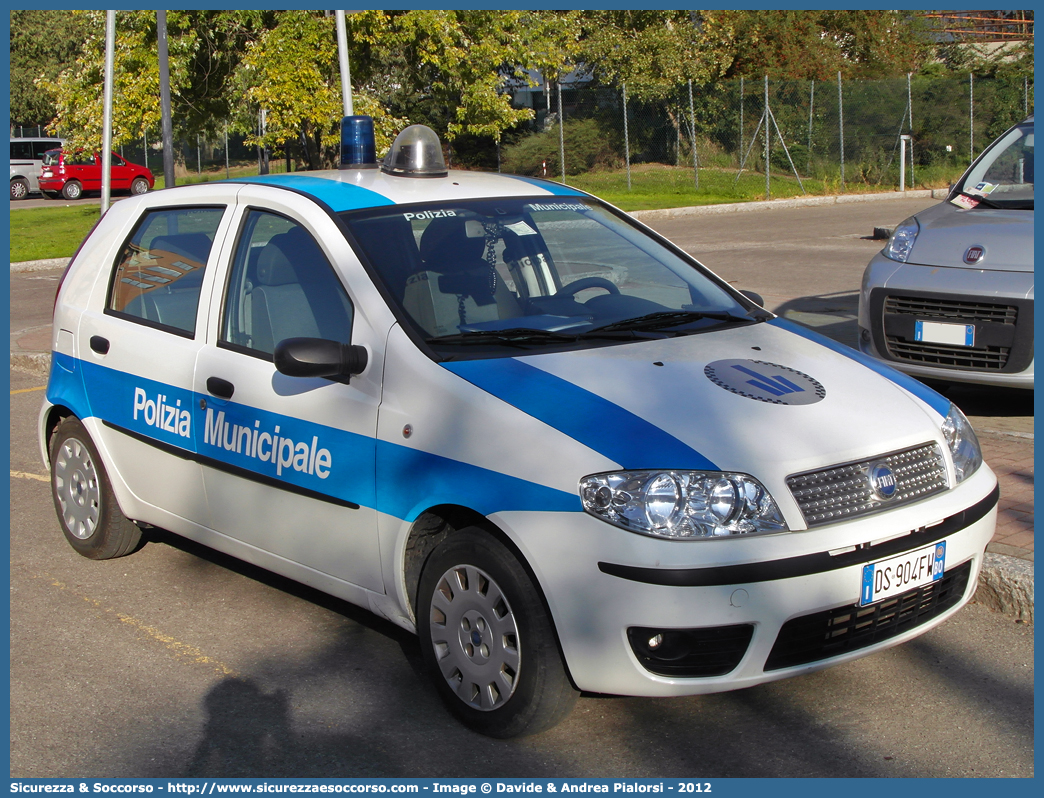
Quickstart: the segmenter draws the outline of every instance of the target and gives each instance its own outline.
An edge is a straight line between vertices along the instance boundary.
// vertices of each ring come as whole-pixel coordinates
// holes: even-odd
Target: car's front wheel
[[[62,188],[61,193],[64,198],[68,200],[75,200],[81,197],[83,192],[82,185],[76,181],[68,181]]]
[[[101,460],[87,431],[78,419],[69,416],[59,424],[52,439],[50,449],[52,497],[63,532],[70,545],[80,554],[91,559],[108,559],[122,556],[136,549],[141,537],[141,529],[124,516],[117,502]]]
[[[503,544],[477,528],[467,528],[451,536],[431,554],[420,576],[418,628],[423,654],[440,695],[454,715],[473,730],[492,737],[505,738],[539,732],[557,724],[569,714],[578,695],[565,670],[549,614],[527,571]]]
[[[27,199],[29,192],[29,182],[23,178],[16,178],[11,180],[10,187],[10,200],[18,200]]]
[[[146,193],[149,189],[149,183],[144,177],[137,177],[131,182],[130,191],[132,195],[138,195]]]

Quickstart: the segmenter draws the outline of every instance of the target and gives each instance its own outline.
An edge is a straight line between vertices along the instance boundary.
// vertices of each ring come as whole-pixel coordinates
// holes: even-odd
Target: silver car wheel
[[[85,445],[77,438],[68,438],[61,445],[54,466],[55,491],[66,527],[77,538],[85,540],[94,534],[98,526],[101,507],[101,490],[97,473],[90,453]]]
[[[447,570],[438,581],[431,603],[429,626],[436,661],[443,677],[456,695],[467,705],[480,711],[490,711],[500,708],[513,694],[518,683],[520,664],[520,650],[517,626],[511,608],[499,586],[483,571],[471,565],[458,565]]]

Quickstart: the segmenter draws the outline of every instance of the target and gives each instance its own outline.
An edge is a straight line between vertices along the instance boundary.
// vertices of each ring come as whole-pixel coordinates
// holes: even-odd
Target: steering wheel
[[[620,295],[620,290],[616,285],[607,279],[601,277],[593,276],[579,279],[563,287],[558,293],[561,295],[573,296],[583,290],[593,288],[600,288],[606,290],[609,294]]]

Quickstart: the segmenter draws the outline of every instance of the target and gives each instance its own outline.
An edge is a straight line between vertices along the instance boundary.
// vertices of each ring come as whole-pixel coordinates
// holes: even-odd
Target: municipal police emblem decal
[[[804,373],[788,367],[763,361],[739,359],[713,361],[704,368],[705,375],[718,386],[736,394],[762,402],[789,406],[813,404],[822,400],[826,394],[825,388],[815,379]]]

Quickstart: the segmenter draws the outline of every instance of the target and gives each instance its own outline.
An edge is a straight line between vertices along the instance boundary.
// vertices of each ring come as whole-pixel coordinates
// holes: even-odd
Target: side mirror
[[[363,347],[330,340],[314,338],[290,338],[277,343],[274,352],[274,362],[277,370],[287,376],[300,377],[328,377],[332,378],[347,377],[361,373],[365,370],[368,360],[367,352]]]
[[[747,290],[741,290],[740,293],[748,299],[760,307],[764,308],[764,300],[762,296],[755,292]]]

